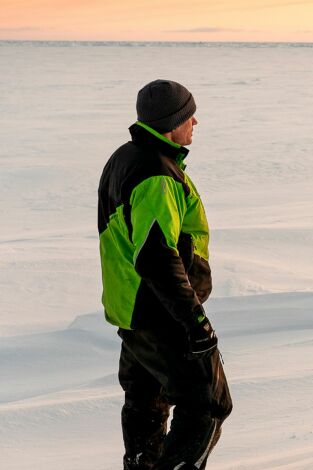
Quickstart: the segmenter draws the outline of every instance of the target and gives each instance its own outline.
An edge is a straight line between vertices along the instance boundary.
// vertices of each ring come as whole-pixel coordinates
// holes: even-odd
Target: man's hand
[[[212,354],[217,348],[218,339],[207,317],[205,317],[200,323],[196,324],[189,329],[188,333],[189,347],[189,357],[192,358],[200,358],[200,357]]]

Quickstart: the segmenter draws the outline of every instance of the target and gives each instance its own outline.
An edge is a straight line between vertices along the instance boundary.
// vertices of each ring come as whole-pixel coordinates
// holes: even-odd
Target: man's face
[[[192,143],[192,139],[193,127],[195,124],[196,126],[198,122],[194,116],[190,118],[177,128],[172,131],[171,132],[171,140],[176,143],[182,145],[182,146],[189,145]]]

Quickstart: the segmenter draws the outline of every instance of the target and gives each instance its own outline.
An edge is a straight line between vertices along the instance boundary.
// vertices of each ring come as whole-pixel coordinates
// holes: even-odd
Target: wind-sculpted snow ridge
[[[282,334],[286,332],[311,330],[313,326],[313,317],[312,313],[313,299],[313,293],[287,293],[285,294],[274,294],[216,299],[210,303],[208,301],[208,308],[211,312],[211,318],[217,322],[224,336],[229,336],[233,338],[240,336],[249,336],[276,333]]]
[[[113,347],[118,347],[120,341],[117,335],[117,328],[110,325],[105,321],[103,312],[93,313],[80,315],[76,317],[74,321],[67,327],[71,330],[76,329],[86,331],[93,334],[102,336],[100,337],[106,340],[106,345],[110,345]]]
[[[7,469],[23,470],[36,468],[82,469],[86,468],[86,459],[92,461],[94,452],[104,459],[109,458],[111,462],[120,451],[118,439],[119,421],[118,417],[122,399],[122,393],[117,380],[117,370],[119,341],[115,330],[104,322],[103,313],[78,316],[67,329],[53,332],[6,338],[0,338],[0,373],[1,379],[0,400],[0,437],[1,459]],[[80,445],[83,450],[83,459],[81,462]],[[103,448],[109,446],[104,455]],[[37,468],[38,460],[42,463]]]
[[[0,402],[5,403],[60,391],[102,378],[116,371],[116,364],[119,344],[115,330],[105,323],[101,314],[91,314],[84,316],[79,316],[67,329],[53,332],[5,338],[1,338],[0,350],[1,364],[0,376],[5,386],[0,388]]]
[[[66,329],[48,333],[6,338],[1,338],[0,348],[2,385],[1,389],[0,422],[1,457],[7,464],[7,470],[32,470],[40,461],[40,468],[66,470],[102,470],[121,469],[121,458],[123,451],[120,424],[120,411],[124,397],[117,378],[119,343],[115,328],[104,323],[102,312],[78,316]],[[212,299],[204,306],[217,330],[234,401],[234,411],[224,427],[223,438],[211,457],[210,466],[218,470],[311,470],[313,462],[313,445],[311,396],[313,384],[311,358],[313,354],[313,293],[291,293]]]

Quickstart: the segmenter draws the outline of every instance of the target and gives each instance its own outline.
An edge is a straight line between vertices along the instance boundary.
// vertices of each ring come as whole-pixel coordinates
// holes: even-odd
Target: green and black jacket
[[[184,171],[185,167],[183,161],[188,153],[187,149],[169,140],[141,122],[137,122],[129,128],[133,140],[121,146],[109,159],[100,178],[99,192],[98,223],[103,285],[103,294],[102,299],[107,320],[111,323],[125,329],[160,327],[164,328],[172,322],[188,323],[201,304],[207,299],[211,291],[211,273],[208,261],[208,243],[209,239],[208,226],[203,206],[198,193],[190,179]]]

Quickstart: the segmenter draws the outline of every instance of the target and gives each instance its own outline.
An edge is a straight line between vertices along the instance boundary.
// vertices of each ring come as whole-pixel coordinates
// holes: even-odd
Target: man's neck
[[[162,134],[164,137],[173,142],[172,133],[173,132],[169,132]]]

